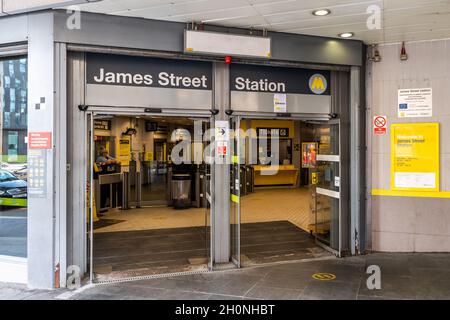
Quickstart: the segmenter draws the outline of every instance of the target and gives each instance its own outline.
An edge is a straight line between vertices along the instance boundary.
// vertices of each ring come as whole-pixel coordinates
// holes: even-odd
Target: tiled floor
[[[255,192],[242,197],[241,218],[241,223],[246,223],[276,221],[286,220],[303,229],[306,230],[311,218],[309,206],[310,204],[310,197],[308,188],[279,188],[275,189],[259,189]],[[113,211],[105,215],[104,218],[115,220],[122,220],[123,222],[104,227],[95,230],[96,233],[120,231],[142,230],[204,226],[206,217],[210,212],[204,208],[193,208],[185,210],[175,210],[171,207],[155,207],[151,208],[130,209],[125,211],[117,210]]]
[[[359,299],[450,299],[450,254],[386,254],[378,253],[364,256],[344,258],[329,258],[325,260],[318,260],[279,264],[268,266],[246,268],[235,270],[207,273],[95,286],[76,293],[65,290],[46,291],[28,290],[22,285],[0,284],[0,299],[54,299],[64,292],[64,298],[93,300],[102,299],[112,300],[131,299],[232,299],[236,300],[247,299]],[[368,265],[378,265],[381,270],[381,290],[369,290],[366,283],[369,276],[366,272]],[[334,281],[322,281],[313,279],[312,275],[319,272],[333,273],[336,277]]]
[[[207,268],[209,253],[209,228],[201,227],[189,227],[185,228],[178,228],[99,233],[94,238],[94,270],[99,281],[145,275],[202,270]],[[288,221],[274,221],[270,222],[248,223],[241,224],[241,256],[243,265],[247,266],[256,264],[307,259],[330,256],[328,252],[316,245],[313,238],[307,233]]]
[[[94,248],[94,270],[100,280],[155,274],[190,271],[204,269],[208,263],[209,228],[205,227],[208,212],[203,208],[192,208],[188,210],[175,210],[170,207],[154,207],[123,211],[117,210],[106,215],[95,225]],[[241,221],[241,238],[242,264],[247,265],[280,261],[300,260],[330,255],[315,245],[312,237],[302,229],[308,225],[310,220],[309,201],[309,193],[307,188],[278,188],[276,189],[260,189],[242,198]]]

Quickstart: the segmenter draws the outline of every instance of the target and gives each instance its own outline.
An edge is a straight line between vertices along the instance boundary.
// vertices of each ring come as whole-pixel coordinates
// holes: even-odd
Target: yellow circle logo
[[[326,79],[323,75],[319,74],[315,74],[310,77],[309,82],[309,87],[312,92],[319,95],[324,93],[327,89],[328,84]]]
[[[335,280],[336,278],[337,277],[333,274],[329,273],[315,273],[317,274],[313,274],[312,277],[317,280],[326,281]]]

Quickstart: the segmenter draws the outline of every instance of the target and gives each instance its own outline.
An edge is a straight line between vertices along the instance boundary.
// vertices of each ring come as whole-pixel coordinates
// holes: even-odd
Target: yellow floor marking
[[[334,280],[336,279],[336,275],[329,273],[315,273],[317,274],[313,274],[312,277],[317,280],[326,281]]]

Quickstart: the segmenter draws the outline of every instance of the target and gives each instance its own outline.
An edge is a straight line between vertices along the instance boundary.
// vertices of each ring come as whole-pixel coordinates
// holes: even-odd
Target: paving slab
[[[376,253],[355,257],[324,259],[273,264],[236,270],[175,276],[98,285],[72,294],[67,290],[32,290],[23,285],[0,283],[0,300],[11,299],[15,300],[28,299],[58,299],[59,295],[69,293],[65,298],[77,300],[90,300],[157,299],[170,300],[189,299],[212,300],[271,299],[275,300],[314,299],[376,300],[409,299],[450,299],[450,254],[441,253],[431,254],[417,253],[413,254]],[[366,283],[369,276],[366,272],[367,265],[378,265],[381,270],[381,290],[370,290]],[[326,281],[313,279],[312,275],[317,272],[333,273],[337,279]]]

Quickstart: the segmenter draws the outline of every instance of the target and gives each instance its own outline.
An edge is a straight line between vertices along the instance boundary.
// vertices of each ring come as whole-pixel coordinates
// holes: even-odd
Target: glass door
[[[341,229],[340,225],[341,219],[341,208],[340,203],[341,199],[341,178],[340,174],[341,170],[340,163],[340,128],[339,121],[337,120],[322,124],[315,125],[314,132],[315,138],[318,142],[318,152],[316,158],[316,165],[311,174],[311,181],[314,186],[315,210],[314,208],[315,222],[314,234],[318,243],[324,245],[331,251],[340,257],[341,251]]]
[[[240,117],[234,117],[230,119],[230,139],[231,143],[230,150],[231,156],[230,179],[230,230],[231,260],[239,269],[241,266],[240,241],[240,220],[241,215],[240,198],[241,191],[240,189],[241,183],[240,179],[241,151],[240,122]]]

